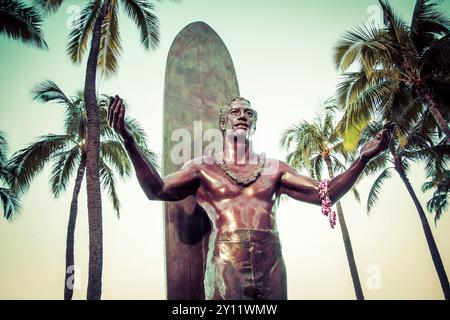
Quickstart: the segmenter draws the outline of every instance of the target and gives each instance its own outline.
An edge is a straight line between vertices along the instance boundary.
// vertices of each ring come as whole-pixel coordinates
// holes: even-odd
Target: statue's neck
[[[232,137],[228,138],[225,138],[223,159],[227,163],[242,164],[257,163],[257,155],[254,153],[252,141],[247,139],[240,139],[236,137]]]

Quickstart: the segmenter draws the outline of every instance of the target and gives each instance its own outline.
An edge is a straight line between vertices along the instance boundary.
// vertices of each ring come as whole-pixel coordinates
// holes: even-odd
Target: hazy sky
[[[138,42],[139,34],[132,22],[121,12],[120,27],[124,52],[120,60],[120,70],[116,78],[100,82],[99,93],[119,94],[126,99],[130,114],[139,120],[148,133],[151,148],[159,153],[162,149],[162,105],[165,62],[170,45],[178,32],[189,23],[200,20],[208,23],[224,41],[233,59],[242,95],[250,100],[258,112],[258,127],[255,138],[255,148],[271,157],[283,159],[285,155],[278,143],[282,131],[295,122],[312,119],[320,104],[334,93],[338,75],[333,65],[332,52],[338,38],[348,29],[370,19],[378,22],[381,16],[376,0],[306,1],[183,0],[179,5],[169,2],[157,3],[157,14],[161,21],[161,44],[156,51],[146,52]],[[366,180],[358,186],[362,200],[361,205],[348,193],[342,202],[366,299],[443,299],[442,293],[415,207],[399,177],[395,175],[384,186],[377,204],[370,217],[366,215],[365,206],[368,190],[374,178]],[[65,1],[61,9],[44,21],[44,32],[50,51],[41,51],[0,37],[0,68],[2,76],[0,88],[0,130],[8,132],[11,153],[25,146],[39,136],[49,133],[62,134],[62,107],[51,104],[44,105],[32,101],[30,91],[36,83],[48,79],[55,81],[67,95],[73,95],[83,87],[85,64],[73,66],[65,52],[71,17],[88,1]],[[0,299],[61,299],[63,295],[66,232],[72,186],[68,186],[66,194],[56,201],[49,192],[47,167],[39,176],[23,199],[23,212],[13,223],[0,219]],[[104,256],[103,299],[165,299],[162,203],[148,202],[134,177],[117,185],[123,207],[121,219],[117,220],[108,201],[104,196]],[[354,292],[339,227],[332,231],[318,207],[289,200],[281,203],[278,213],[278,223],[288,275],[289,299],[354,299]],[[83,183],[76,232],[76,262],[81,274],[80,286],[74,293],[74,299],[85,299],[87,280],[88,244],[86,197]],[[450,217],[446,213],[435,227],[432,215],[427,214],[446,269],[450,274]],[[431,194],[421,194],[420,187],[424,180],[423,168],[417,164],[409,173],[410,180],[424,207]],[[390,2],[408,22],[414,5],[413,0],[396,0]],[[443,0],[441,5],[450,13],[450,0]]]

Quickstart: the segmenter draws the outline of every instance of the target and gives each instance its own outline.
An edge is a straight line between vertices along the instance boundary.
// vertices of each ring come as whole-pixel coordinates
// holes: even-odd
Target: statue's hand
[[[391,134],[389,129],[384,129],[377,133],[376,137],[364,145],[361,149],[360,158],[364,161],[368,162],[369,161],[381,152],[387,149],[389,142]]]
[[[121,137],[124,141],[128,141],[132,139],[132,135],[130,131],[126,128],[125,121],[125,106],[122,99],[117,95],[116,94],[114,98],[110,97],[107,119],[108,119],[108,123]]]

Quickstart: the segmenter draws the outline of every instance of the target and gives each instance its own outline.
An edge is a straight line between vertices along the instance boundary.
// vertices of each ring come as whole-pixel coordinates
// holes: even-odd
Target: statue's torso
[[[277,168],[275,160],[267,160],[261,175],[251,184],[245,187],[237,184],[229,177],[215,164],[202,164],[198,167],[201,183],[199,188],[194,196],[196,200],[207,212],[217,232],[237,229],[276,230],[275,212],[278,196],[279,184],[281,173]],[[250,176],[257,165],[231,165],[230,168],[236,173],[243,177]]]

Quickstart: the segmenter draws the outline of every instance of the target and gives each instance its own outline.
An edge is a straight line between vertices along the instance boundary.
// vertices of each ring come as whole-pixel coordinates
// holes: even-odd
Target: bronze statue
[[[265,158],[264,154],[258,155],[253,151],[252,139],[256,126],[257,114],[248,100],[238,97],[233,99],[221,114],[219,125],[224,137],[223,151],[216,154],[205,155],[200,159],[192,160],[185,164],[181,170],[162,178],[141,152],[124,123],[125,107],[121,98],[117,95],[111,100],[108,115],[108,122],[122,138],[126,149],[133,163],[139,183],[150,200],[176,201],[191,196],[205,209],[212,223],[212,229],[205,276],[205,295],[207,299],[269,299],[282,300],[287,298],[286,273],[276,226],[275,213],[280,195],[285,194],[297,200],[322,206],[323,193],[319,193],[319,181],[300,174],[293,167],[279,160]],[[330,181],[327,194],[333,204],[351,188],[366,165],[373,157],[386,149],[390,138],[390,130],[384,129],[371,141],[362,147],[359,157],[350,168]]]

